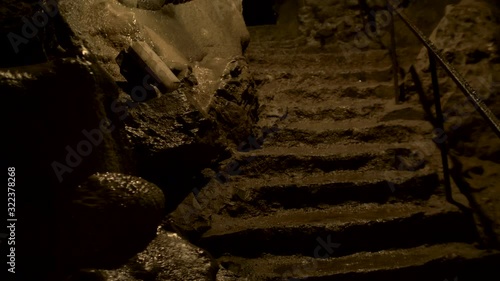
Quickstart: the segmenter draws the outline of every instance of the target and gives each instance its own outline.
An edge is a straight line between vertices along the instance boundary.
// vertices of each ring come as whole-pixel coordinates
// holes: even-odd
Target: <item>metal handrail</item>
[[[400,11],[389,2],[388,5],[402,20],[423,44],[428,50],[430,54],[434,57],[453,80],[468,99],[488,123],[497,135],[500,137],[500,122],[499,120],[484,103],[477,93],[461,75],[455,68],[444,59],[440,52],[436,47],[408,18],[405,14]]]
[[[444,133],[444,118],[440,101],[439,86],[437,71],[436,61],[440,64],[445,71],[452,79],[468,100],[481,115],[497,135],[500,139],[500,121],[485,104],[483,100],[479,97],[477,93],[452,65],[447,62],[436,47],[409,19],[409,18],[394,5],[390,2],[401,2],[397,0],[388,0],[387,3],[388,8],[401,19],[404,24],[413,32],[419,41],[427,48],[431,72],[436,116],[437,127]],[[448,160],[448,148],[445,140],[437,143],[440,147],[442,160],[445,185],[446,197],[449,201],[453,201],[451,189]],[[394,26],[394,17],[391,22],[391,43],[390,50],[392,54],[395,89],[396,99],[396,103],[401,102],[401,94],[399,90],[398,75],[399,68],[397,60],[396,49],[396,44]]]

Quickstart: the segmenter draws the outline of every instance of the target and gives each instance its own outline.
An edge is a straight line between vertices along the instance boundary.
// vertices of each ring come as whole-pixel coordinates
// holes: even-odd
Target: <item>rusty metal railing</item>
[[[441,105],[439,89],[439,84],[437,72],[437,62],[440,65],[463,93],[468,100],[480,114],[497,135],[500,139],[500,122],[487,106],[477,93],[453,66],[446,61],[439,50],[435,46],[411,21],[393,2],[401,2],[388,0],[386,5],[392,12],[393,16],[397,15],[402,21],[426,48],[428,52],[429,64],[431,73],[434,102],[436,114],[436,125],[438,130],[444,133],[444,118]],[[393,62],[393,67],[396,103],[402,102],[402,94],[399,87],[398,77],[399,69],[396,51],[396,41],[394,27],[394,17],[390,25],[391,43],[390,49]],[[448,161],[448,148],[446,140],[436,143],[440,146],[443,170],[446,197],[448,201],[453,201],[451,189],[450,175]]]

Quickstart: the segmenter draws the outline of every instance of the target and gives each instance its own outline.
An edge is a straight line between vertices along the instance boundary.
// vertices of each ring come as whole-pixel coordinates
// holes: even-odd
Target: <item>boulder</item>
[[[164,209],[165,201],[163,193],[157,186],[141,178],[117,173],[97,173],[90,176],[87,181],[79,185],[65,196],[66,202],[62,218],[66,223],[61,226],[61,252],[64,259],[65,267],[76,268],[114,268],[120,266],[147,246],[155,236],[158,227],[164,215]]]
[[[500,19],[497,8],[485,1],[473,1],[465,0],[456,5],[450,5],[447,9],[447,13],[431,35],[430,39],[441,52],[448,61],[465,78],[496,116],[500,116],[500,63],[500,48],[499,35]],[[475,157],[500,163],[500,148],[497,137],[455,84],[444,72],[439,66],[438,68],[443,110],[446,119],[445,130],[448,134],[451,147],[462,155]],[[417,59],[415,67],[421,81],[429,103],[432,102],[432,85],[430,77],[429,63],[426,49],[422,49]]]

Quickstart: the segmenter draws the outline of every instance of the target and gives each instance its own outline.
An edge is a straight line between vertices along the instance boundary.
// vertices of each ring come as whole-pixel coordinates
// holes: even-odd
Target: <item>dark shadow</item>
[[[275,25],[277,22],[277,14],[275,10],[275,0],[243,0],[243,14],[245,22],[247,26],[268,25]]]
[[[493,225],[494,223],[484,212],[481,206],[476,200],[472,194],[473,189],[470,185],[464,178],[462,172],[462,168],[463,166],[459,159],[454,155],[449,154],[449,158],[451,159],[453,166],[450,170],[450,174],[460,191],[467,199],[472,209],[471,211],[476,215],[478,221],[484,232],[486,241],[483,241],[486,247],[500,248],[500,244],[494,231]]]

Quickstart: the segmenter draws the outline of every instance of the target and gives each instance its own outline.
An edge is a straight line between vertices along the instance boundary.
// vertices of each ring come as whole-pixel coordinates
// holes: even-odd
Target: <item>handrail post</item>
[[[428,54],[432,80],[433,91],[436,114],[437,129],[444,133],[444,118],[441,105],[441,98],[440,94],[438,77],[437,72],[437,67],[435,58],[432,52],[432,50],[428,49]],[[448,159],[448,155],[447,138],[445,137],[444,139],[436,140],[435,141],[440,147],[442,162],[444,181],[446,198],[449,202],[453,202],[451,187],[449,168]]]

